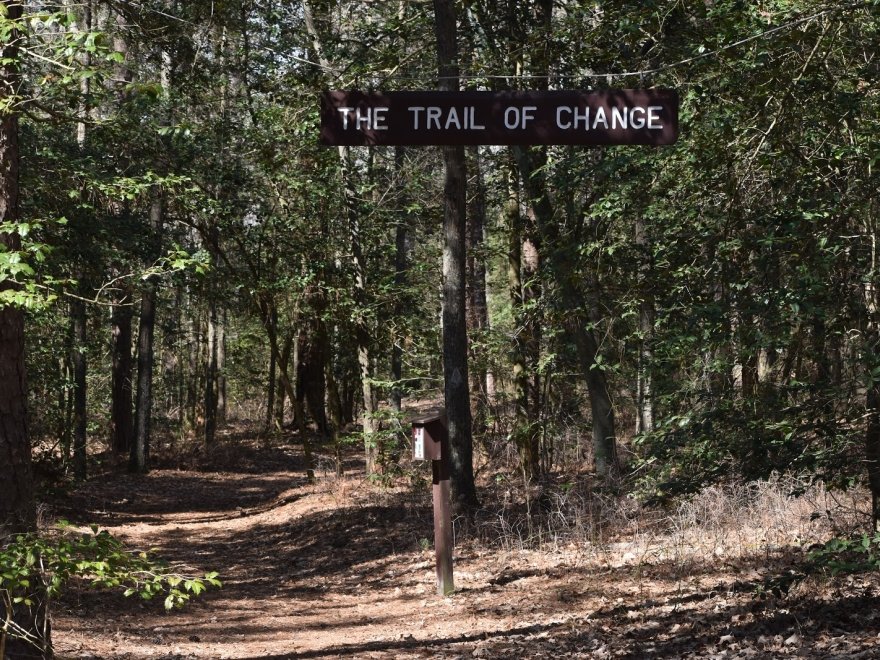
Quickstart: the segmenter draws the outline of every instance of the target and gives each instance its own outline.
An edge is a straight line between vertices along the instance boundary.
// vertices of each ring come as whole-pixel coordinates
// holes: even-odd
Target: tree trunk
[[[409,226],[409,213],[406,209],[407,203],[406,198],[401,198],[397,206],[402,209],[395,231],[395,272],[394,279],[395,289],[399,292],[395,299],[394,308],[394,317],[397,322],[396,327],[404,319],[405,309],[403,291],[407,283],[408,260],[407,249],[407,237]],[[391,376],[392,384],[390,396],[391,407],[398,414],[401,409],[403,394],[402,382],[403,374],[403,351],[402,347],[403,333],[399,333],[392,336],[391,368]],[[404,164],[404,147],[396,147],[394,156],[395,170],[398,180],[401,178]],[[400,191],[401,196],[406,195],[406,186],[401,184]]]
[[[135,422],[135,435],[130,454],[129,471],[139,473],[146,473],[149,469],[149,459],[151,439],[151,422],[153,395],[152,384],[153,377],[155,316],[158,284],[155,276],[150,276],[145,283],[142,292],[138,339],[138,367]],[[154,187],[150,211],[150,228],[153,245],[152,256],[157,257],[160,250],[161,233],[164,220],[164,203],[162,191]]]
[[[512,436],[518,451],[522,468],[526,478],[531,479],[538,475],[540,462],[537,443],[532,441],[535,434],[531,433],[529,400],[530,384],[530,373],[536,365],[529,360],[530,344],[526,316],[524,312],[525,294],[523,283],[523,227],[517,183],[513,173],[508,169],[508,198],[505,208],[505,222],[508,232],[508,288],[515,326],[511,347],[511,358],[513,369],[514,399],[514,416]]]
[[[328,428],[330,439],[334,452],[336,476],[341,477],[344,473],[344,469],[340,434],[343,424],[341,402],[333,365],[332,351],[325,351],[325,377],[327,394]]]
[[[275,410],[276,426],[280,431],[284,428],[285,416],[285,410],[287,398],[287,391],[281,382],[281,378],[279,375]],[[290,374],[290,364],[294,341],[294,333],[288,332],[286,333],[279,360],[279,371],[284,374]]]
[[[217,424],[217,358],[218,350],[217,345],[218,337],[217,328],[218,324],[216,302],[212,299],[209,303],[207,334],[207,358],[204,394],[205,410],[205,442],[207,446],[214,443]]]
[[[132,406],[132,311],[130,297],[127,291],[113,305],[111,315],[111,348],[112,360],[111,391],[111,435],[113,448],[116,453],[123,454],[131,450],[133,431]]]
[[[199,400],[200,358],[202,342],[200,315],[194,312],[196,308],[192,294],[184,297],[184,306],[191,306],[189,312],[185,312],[183,323],[186,340],[186,373],[184,377],[184,396],[185,420],[184,431],[187,436],[194,437],[199,424]]]
[[[487,270],[484,251],[486,210],[486,194],[481,165],[479,148],[473,147],[470,154],[473,165],[475,188],[467,214],[467,326],[471,343],[475,337],[482,337],[489,329],[486,287]],[[471,345],[470,389],[473,393],[472,404],[473,436],[480,441],[486,435],[488,423],[488,399],[486,390],[487,374],[487,361],[475,353],[479,352]]]
[[[19,306],[0,306],[0,485],[0,546],[13,534],[36,531],[36,511],[26,408],[27,396],[24,355],[24,312]],[[0,123],[0,224],[15,223],[19,220],[19,158],[18,117],[11,109],[18,106],[9,98],[17,96],[20,83],[19,64],[19,34],[14,31],[4,39],[0,68]],[[0,632],[0,644],[7,659],[51,657],[47,612],[44,604],[36,605],[34,613],[19,607],[8,613],[4,601],[0,600],[0,622],[10,619],[38,638],[45,645],[41,649]],[[6,20],[17,21],[21,18],[23,5],[19,1],[3,0],[2,4]],[[0,233],[0,242],[7,251],[17,251],[21,247],[17,233]],[[13,286],[6,280],[0,283],[0,291]]]
[[[277,380],[279,351],[278,344],[278,312],[274,301],[268,298],[260,301],[260,312],[269,343],[270,353],[267,380],[266,410],[265,414],[263,431],[266,435],[271,432],[273,422],[276,399],[276,384]]]
[[[74,297],[70,303],[70,309],[72,332],[71,360],[73,368],[73,460],[74,475],[77,480],[85,480],[87,476],[87,457],[86,453],[87,433],[87,407],[86,386],[87,368],[86,351],[87,347],[86,324],[86,309],[84,301]],[[79,294],[83,292],[84,287],[81,281],[77,289]]]
[[[11,534],[35,529],[35,509],[32,478],[30,445],[27,428],[26,402],[27,398],[24,357],[24,314],[22,309],[11,305],[0,306],[0,481],[3,485],[0,489],[0,541]],[[0,223],[13,223],[17,221],[19,168],[17,116],[7,114],[0,117]],[[20,248],[17,234],[0,233],[0,240],[7,250],[15,251]],[[7,84],[0,86],[0,99],[8,94],[7,85],[13,73],[7,64],[2,72]],[[21,14],[21,6],[11,2],[3,2],[11,17]],[[8,281],[0,283],[0,290],[9,289]],[[7,45],[5,57],[11,57],[12,48]]]
[[[226,341],[227,311],[225,307],[220,315],[216,329],[217,336],[216,339],[217,350],[216,363],[216,380],[217,384],[216,389],[216,416],[218,428],[226,425],[227,413],[227,393],[226,370]]]
[[[877,347],[880,346],[880,291],[875,280],[878,266],[877,235],[876,228],[871,222],[867,228],[871,239],[871,267],[864,286],[865,305],[867,321],[867,330],[865,339],[870,359],[866,360],[866,369],[869,386],[866,398],[866,406],[867,425],[865,435],[865,458],[872,500],[872,526],[874,532],[880,532],[880,385],[875,372],[879,362],[876,356]]]
[[[653,335],[656,312],[653,297],[650,292],[651,248],[643,217],[637,216],[635,223],[635,244],[640,253],[640,262],[638,279],[640,286],[639,319],[639,328],[640,340],[638,365],[636,434],[649,433],[654,430],[654,390],[652,374],[653,350]]]
[[[594,463],[597,473],[613,482],[620,475],[616,447],[616,427],[613,407],[606,377],[595,361],[599,354],[598,342],[588,324],[598,321],[598,306],[595,300],[589,303],[590,309],[585,310],[583,298],[596,298],[595,282],[588,283],[584,294],[573,279],[565,245],[560,245],[561,240],[554,216],[554,208],[548,194],[544,172],[546,152],[537,151],[538,158],[533,158],[533,153],[526,148],[514,147],[513,149],[530,204],[534,212],[542,242],[545,247],[545,259],[553,281],[559,290],[560,303],[566,319],[565,328],[576,344],[582,374],[587,385],[591,405]]]
[[[443,263],[443,347],[445,404],[449,428],[451,487],[453,504],[459,511],[478,507],[473,471],[472,423],[469,391],[466,304],[466,167],[464,146],[443,146],[442,150],[445,169],[443,230],[444,238]],[[457,43],[457,27],[453,0],[434,0],[435,30],[438,60],[438,88],[443,91],[458,91]]]
[[[880,383],[874,383],[868,390],[866,400],[867,426],[865,437],[865,449],[866,463],[872,500],[872,523],[873,531],[880,532]]]

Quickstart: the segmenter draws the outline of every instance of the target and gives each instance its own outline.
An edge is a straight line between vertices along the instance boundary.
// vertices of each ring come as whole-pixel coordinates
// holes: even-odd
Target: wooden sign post
[[[432,460],[432,490],[433,498],[435,555],[438,593],[443,596],[450,595],[454,590],[452,555],[453,543],[450,497],[449,447],[447,422],[444,412],[412,420],[413,448],[414,460]]]

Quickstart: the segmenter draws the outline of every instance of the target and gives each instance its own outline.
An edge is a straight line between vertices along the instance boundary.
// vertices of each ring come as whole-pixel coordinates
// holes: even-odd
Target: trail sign
[[[660,89],[620,89],[595,91],[417,92],[388,92],[328,91],[321,95],[321,121],[320,140],[322,144],[356,146],[412,145],[666,145],[674,143],[678,134],[678,96],[675,91]]]

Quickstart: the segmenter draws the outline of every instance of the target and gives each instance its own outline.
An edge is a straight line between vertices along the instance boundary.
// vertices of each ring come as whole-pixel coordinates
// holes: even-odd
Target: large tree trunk
[[[443,146],[442,150],[445,170],[443,232],[444,236],[443,265],[443,342],[445,406],[449,427],[451,485],[453,505],[462,511],[478,506],[473,471],[472,425],[469,390],[466,306],[466,167],[464,146]],[[458,82],[456,17],[453,0],[434,0],[435,28],[438,59],[438,88],[443,91],[458,91]]]
[[[875,383],[868,390],[866,400],[867,426],[865,438],[865,449],[866,463],[872,500],[872,524],[874,532],[880,532],[880,383]]]
[[[131,450],[133,431],[132,406],[132,312],[130,297],[126,291],[113,305],[111,315],[111,346],[112,364],[111,387],[111,433],[112,445],[115,452],[123,454]]]
[[[0,544],[13,533],[32,531],[36,528],[36,520],[31,463],[31,453],[27,425],[24,350],[24,314],[21,308],[8,305],[0,307],[0,485]],[[18,221],[19,189],[19,161],[18,116],[8,111],[0,114],[0,223],[14,223]],[[17,94],[20,81],[18,66],[19,53],[17,35],[13,33],[4,44],[2,54],[4,62],[0,71],[0,102],[3,108],[15,108],[9,97]],[[18,20],[22,14],[22,4],[10,0],[4,0],[3,5],[7,20]],[[14,233],[0,233],[0,241],[7,251],[20,250],[19,236]],[[0,283],[0,291],[13,286],[6,280]]]
[[[36,531],[36,512],[26,407],[27,397],[24,356],[24,314],[21,308],[10,305],[0,306],[0,485],[0,547],[12,534]],[[5,109],[0,115],[0,223],[17,223],[19,208],[19,162],[18,117],[10,110],[18,105],[9,101],[17,95],[20,83],[19,66],[19,34],[14,31],[4,39],[0,72],[0,107]],[[0,600],[0,622],[12,621],[36,637],[44,645],[40,648],[8,636],[0,629],[0,654],[10,659],[51,657],[48,621],[44,598],[32,611],[19,607],[8,613],[4,600]],[[2,0],[6,20],[17,21],[22,17],[22,3],[10,0]],[[7,251],[17,251],[21,247],[16,233],[0,233],[0,242]],[[0,284],[0,290],[8,289],[8,280]]]

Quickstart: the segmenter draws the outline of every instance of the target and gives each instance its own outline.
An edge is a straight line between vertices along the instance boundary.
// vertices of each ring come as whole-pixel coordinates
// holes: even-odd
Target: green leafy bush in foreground
[[[180,607],[210,586],[221,586],[217,573],[209,572],[200,577],[183,575],[174,571],[164,562],[147,552],[129,550],[108,532],[92,524],[90,533],[76,532],[63,520],[52,535],[21,534],[0,549],[0,614],[4,615],[0,625],[0,650],[8,636],[22,638],[43,649],[48,640],[39,639],[33,631],[26,630],[19,623],[21,610],[42,611],[40,618],[48,618],[50,602],[59,595],[73,579],[97,587],[121,589],[126,597],[136,595],[145,600],[164,596],[164,606],[166,610]]]

